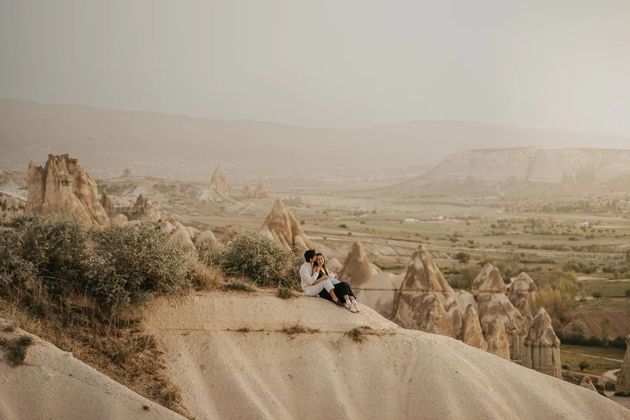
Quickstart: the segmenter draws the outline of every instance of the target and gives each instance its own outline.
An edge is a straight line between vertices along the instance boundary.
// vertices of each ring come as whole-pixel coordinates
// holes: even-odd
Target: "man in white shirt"
[[[345,306],[334,293],[334,285],[330,278],[326,275],[324,275],[318,279],[320,267],[317,266],[313,267],[313,263],[316,258],[316,252],[313,250],[307,250],[304,255],[305,261],[300,268],[301,285],[304,292],[307,296],[318,296],[321,291],[325,289],[329,293],[332,298],[334,303],[340,306]]]

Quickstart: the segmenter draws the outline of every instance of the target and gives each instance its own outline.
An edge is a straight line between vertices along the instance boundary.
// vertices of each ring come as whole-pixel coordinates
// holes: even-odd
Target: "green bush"
[[[75,219],[67,217],[53,217],[48,219],[36,218],[26,222],[19,228],[21,253],[23,258],[33,264],[49,293],[56,295],[60,294],[69,289],[81,289],[84,281],[84,276],[87,268],[86,264],[88,255],[87,244],[88,232],[85,226]]]
[[[464,252],[460,252],[456,254],[455,257],[459,262],[459,263],[464,264],[468,263],[470,259],[470,254]]]
[[[26,281],[33,278],[37,275],[37,271],[32,263],[22,258],[20,251],[21,248],[19,235],[12,231],[0,231],[0,293],[6,293],[9,286],[22,287]]]
[[[603,298],[602,297],[602,293],[599,291],[594,291],[593,293],[592,291],[592,296],[597,299]]]
[[[196,245],[196,247],[199,260],[205,264],[213,266],[221,266],[223,261],[223,255],[226,248],[220,244],[208,241],[206,241]]]
[[[590,365],[587,361],[583,360],[582,359],[579,363],[578,368],[579,366],[580,371],[584,371],[586,369],[590,367]]]
[[[185,250],[167,234],[160,231],[148,224],[137,224],[125,226],[112,226],[92,232],[93,248],[87,280],[90,294],[113,313],[134,304],[142,302],[154,295],[176,295],[182,293],[191,286],[194,270]]]
[[[223,253],[222,264],[225,273],[229,275],[243,275],[251,278],[254,283],[261,286],[271,286],[275,287],[279,285],[293,286],[298,282],[299,276],[295,277],[295,257],[293,253],[285,251],[274,241],[258,233],[245,232],[237,235],[229,244]]]

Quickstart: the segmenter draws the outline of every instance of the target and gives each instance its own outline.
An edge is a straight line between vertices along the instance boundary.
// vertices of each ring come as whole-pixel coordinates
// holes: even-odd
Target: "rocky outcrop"
[[[488,350],[488,344],[483,335],[482,329],[479,321],[479,317],[474,305],[470,304],[466,309],[462,321],[461,335],[458,338],[468,345],[479,348],[483,350]]]
[[[616,393],[622,395],[630,395],[630,335],[628,335],[626,339],[627,348],[621,369],[617,375]]]
[[[15,197],[2,193],[0,193],[0,220],[8,220],[13,218],[24,214],[26,209],[26,201],[19,198]]]
[[[508,298],[510,301],[522,314],[531,313],[531,306],[535,301],[537,294],[537,286],[532,278],[526,273],[522,271],[511,284],[508,293]]]
[[[473,282],[471,289],[475,295],[487,293],[506,293],[507,289],[500,271],[490,263],[487,263],[482,269]]]
[[[405,328],[416,329],[428,332],[455,337],[452,317],[445,311],[444,302],[453,292],[426,248],[422,244],[413,255],[407,267],[404,278],[394,298],[392,314],[390,318]]]
[[[560,347],[560,341],[555,333],[551,323],[551,319],[545,310],[542,307],[534,319],[527,335],[524,341],[525,351],[524,365],[538,371],[558,378],[562,378],[561,370]]]
[[[507,296],[501,293],[485,293],[477,296],[480,318],[480,322],[485,335],[488,336],[494,322],[498,321],[504,325],[509,338],[510,348],[510,352],[513,359],[522,359],[523,345],[524,336],[526,335],[525,324],[525,319],[517,309],[512,305]]]
[[[113,217],[116,213],[114,203],[107,193],[107,192],[103,191],[101,195],[100,202],[103,208],[106,212],[109,217]]]
[[[262,230],[263,234],[279,242],[285,250],[297,249],[300,253],[308,249],[312,249],[313,245],[303,230],[295,217],[286,205],[281,200],[276,199],[270,212],[263,223]]]
[[[452,318],[455,335],[457,338],[461,339],[463,321],[464,315],[468,306],[473,306],[475,310],[475,313],[478,313],[478,307],[473,295],[463,290],[459,290],[448,297],[445,302],[445,309]]]
[[[497,356],[510,361],[510,345],[505,326],[499,319],[495,319],[488,328],[488,332],[485,337],[487,342],[487,351]]]
[[[338,274],[339,279],[347,282],[354,286],[359,287],[370,279],[374,275],[380,272],[371,265],[361,242],[358,240],[353,243],[341,269]]]
[[[87,173],[79,164],[78,159],[74,159],[66,155],[49,155],[46,164],[42,167],[37,165],[33,162],[29,163],[27,176],[28,190],[26,209],[28,213],[46,216],[61,213],[70,215],[90,225],[105,225],[109,223],[108,215],[99,200],[96,184]]]
[[[231,193],[231,188],[228,181],[227,177],[223,173],[220,167],[217,167],[213,173],[210,180],[210,190],[221,195],[229,196]]]
[[[580,386],[595,392],[598,392],[590,377],[588,376],[584,376],[580,382],[579,385]]]
[[[258,183],[255,189],[253,190],[248,186],[250,185],[245,185],[242,191],[241,195],[241,199],[265,199],[269,197],[267,191],[262,183]]]
[[[156,221],[160,219],[162,215],[155,207],[148,198],[141,194],[137,198],[134,204],[129,211],[128,215],[130,219],[145,219],[149,220]]]
[[[196,243],[200,244],[206,242],[213,243],[217,243],[216,237],[215,236],[213,232],[209,229],[202,232],[198,235],[196,239]]]

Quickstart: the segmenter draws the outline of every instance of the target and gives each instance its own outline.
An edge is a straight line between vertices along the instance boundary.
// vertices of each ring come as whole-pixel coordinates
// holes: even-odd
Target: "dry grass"
[[[195,258],[192,262],[193,270],[194,269],[192,283],[196,290],[207,290],[220,288],[223,283],[223,275],[220,269],[217,267],[206,265]]]
[[[253,288],[249,283],[244,280],[236,278],[230,278],[224,285],[224,289],[226,290],[241,291],[249,292],[254,290]]]
[[[298,334],[313,334],[318,333],[321,331],[318,329],[314,329],[306,327],[300,324],[295,324],[293,325],[284,327],[281,331],[282,332],[290,336],[292,336]]]
[[[30,308],[37,308],[37,317],[27,311],[24,304],[0,298],[0,317],[11,320],[21,328],[50,342],[63,350],[72,352],[75,357],[140,394],[160,404],[185,416],[190,417],[182,402],[180,391],[171,381],[163,361],[163,353],[157,346],[155,339],[142,331],[138,316],[130,315],[116,324],[104,321],[88,311],[82,312],[76,308],[71,309],[43,300],[32,302]]]

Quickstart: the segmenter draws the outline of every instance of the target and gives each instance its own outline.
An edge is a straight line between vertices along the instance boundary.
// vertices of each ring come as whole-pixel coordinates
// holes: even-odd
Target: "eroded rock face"
[[[391,319],[405,328],[416,329],[428,332],[455,337],[452,317],[445,311],[444,302],[453,292],[426,248],[422,244],[412,256],[399,289],[395,294]]]
[[[264,199],[268,198],[268,194],[263,184],[259,182],[254,190],[251,189],[249,185],[245,185],[242,191],[241,195],[241,199]]]
[[[113,200],[111,199],[107,193],[107,192],[103,191],[101,195],[100,201],[102,206],[106,212],[109,217],[111,217],[115,215],[115,208]]]
[[[473,282],[471,289],[475,295],[486,293],[506,293],[507,289],[499,270],[488,262],[482,269]]]
[[[468,345],[479,348],[483,350],[488,350],[488,344],[483,334],[477,311],[474,305],[470,304],[466,309],[463,317],[461,334],[458,338]]]
[[[531,306],[535,301],[537,293],[537,286],[532,278],[526,273],[522,271],[514,280],[511,285],[508,293],[508,297],[510,301],[522,314],[531,313]]]
[[[301,227],[298,221],[289,209],[281,200],[277,199],[274,203],[270,212],[263,223],[262,230],[264,234],[278,241],[286,251],[295,248],[300,252],[304,252],[308,249],[312,249],[313,245]]]
[[[132,219],[145,219],[155,221],[159,220],[162,216],[148,198],[140,194],[137,198],[134,204],[130,210],[130,214],[128,216]]]
[[[463,320],[467,307],[471,305],[475,308],[475,313],[478,313],[478,307],[473,295],[463,290],[459,290],[448,297],[445,302],[445,308],[453,320],[453,324],[455,335],[458,339],[461,339]]]
[[[60,213],[71,215],[90,225],[106,225],[110,222],[108,216],[99,199],[96,184],[87,173],[79,164],[77,159],[70,158],[68,154],[63,155],[49,155],[46,164],[42,167],[30,162],[28,168],[27,178],[28,186],[28,195],[26,209],[27,213],[47,216]]]
[[[228,182],[227,178],[223,173],[220,167],[217,167],[213,173],[210,180],[210,185],[211,191],[215,192],[222,195],[231,195],[231,188]]]
[[[561,371],[560,346],[560,341],[556,335],[551,323],[551,318],[542,307],[534,319],[527,335],[524,341],[525,349],[524,365],[538,371],[558,378],[562,378]]]
[[[522,359],[523,345],[524,336],[526,335],[525,324],[525,319],[517,309],[512,305],[507,296],[501,293],[485,293],[477,296],[481,325],[486,337],[490,332],[492,324],[497,320],[504,325],[509,338],[510,350],[513,359]]]
[[[623,361],[621,369],[617,376],[616,393],[623,395],[630,395],[630,335],[628,335],[626,339],[627,347],[626,353]]]
[[[505,326],[499,319],[495,319],[488,328],[488,332],[485,337],[487,342],[487,351],[497,356],[510,361],[510,345]]]
[[[590,377],[588,376],[584,376],[580,382],[579,386],[586,388],[592,391],[597,392],[597,390]]]
[[[0,219],[5,220],[11,219],[15,217],[20,216],[24,214],[26,209],[26,201],[19,198],[15,197],[2,193],[0,193]]]
[[[372,267],[369,261],[366,253],[361,242],[357,240],[353,243],[351,248],[345,259],[343,266],[338,274],[338,278],[349,283],[353,286],[359,287],[368,281],[371,277],[379,272]]]

